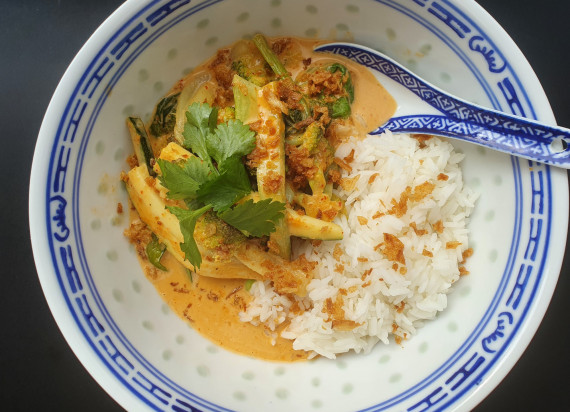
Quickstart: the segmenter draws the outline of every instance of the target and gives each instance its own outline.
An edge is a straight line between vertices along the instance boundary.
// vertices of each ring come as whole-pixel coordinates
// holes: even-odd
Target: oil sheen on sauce
[[[147,260],[141,259],[141,264],[148,278],[163,299],[176,314],[189,323],[198,332],[216,344],[231,351],[261,359],[276,361],[290,362],[307,359],[307,352],[293,350],[292,341],[279,337],[279,332],[286,327],[286,322],[273,333],[262,326],[257,326],[239,321],[239,313],[245,310],[247,304],[252,298],[245,288],[246,282],[242,279],[222,279],[196,275],[190,276],[187,270],[166,251],[161,263],[169,269],[165,272],[155,269]],[[340,56],[313,52],[314,47],[325,42],[293,38],[302,54],[296,67],[287,67],[294,78],[302,68],[301,60],[310,58],[312,63],[319,64],[335,61],[344,64],[351,73],[355,90],[355,99],[352,105],[352,115],[345,125],[338,128],[335,142],[331,142],[335,146],[349,137],[362,137],[387,121],[395,112],[396,102],[368,69]],[[171,92],[177,92],[207,71],[208,60],[175,85]],[[210,80],[206,85],[213,88]],[[136,211],[131,218],[136,218]]]

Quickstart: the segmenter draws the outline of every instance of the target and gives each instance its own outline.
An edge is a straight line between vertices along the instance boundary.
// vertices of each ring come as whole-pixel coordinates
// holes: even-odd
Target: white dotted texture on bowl
[[[473,2],[464,7],[460,1],[286,1],[128,1],[98,32],[65,77],[73,86],[58,90],[46,119],[61,119],[61,123],[44,124],[40,138],[44,150],[35,156],[32,183],[44,197],[32,197],[46,208],[41,216],[30,219],[45,228],[32,230],[36,259],[44,258],[49,269],[37,268],[50,306],[64,334],[88,370],[124,407],[175,410],[324,410],[386,409],[431,410],[446,406],[471,406],[496,384],[524,349],[544,312],[556,280],[561,256],[552,239],[565,239],[565,230],[552,225],[553,215],[564,229],[568,212],[565,173],[459,142],[452,144],[467,155],[463,165],[466,183],[482,194],[470,223],[475,254],[467,263],[471,274],[459,281],[449,298],[448,309],[402,345],[378,345],[370,355],[349,354],[334,361],[324,359],[292,364],[266,362],[230,353],[201,337],[167,308],[140,270],[135,253],[122,234],[128,223],[128,215],[117,213],[117,202],[127,205],[127,197],[119,176],[132,149],[124,124],[125,115],[138,115],[147,120],[155,102],[180,78],[221,47],[260,31],[268,35],[290,35],[356,42],[383,51],[438,86],[480,104],[533,117],[553,119],[545,97],[527,65],[508,39]],[[493,62],[476,44],[495,50]],[[498,49],[490,40],[499,41],[506,46]],[[495,368],[503,364],[511,365],[497,373]],[[487,380],[495,382],[479,388]]]

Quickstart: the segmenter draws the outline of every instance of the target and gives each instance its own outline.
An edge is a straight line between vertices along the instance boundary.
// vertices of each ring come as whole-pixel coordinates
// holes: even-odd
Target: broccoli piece
[[[257,86],[261,87],[272,81],[275,77],[266,61],[254,43],[249,40],[243,40],[235,44],[231,51],[232,61],[232,68],[239,76],[256,85]]]
[[[325,188],[329,169],[333,163],[335,151],[331,144],[326,138],[323,138],[318,141],[314,151],[314,165],[318,168],[318,172],[313,177],[308,179],[308,182],[313,194],[319,194],[323,192]]]
[[[222,123],[226,123],[230,120],[236,119],[235,118],[235,111],[234,107],[228,106],[218,110],[217,120],[218,124]]]
[[[314,166],[316,171],[310,176],[306,176],[308,184],[313,194],[322,194],[327,184],[327,173],[333,162],[335,151],[331,144],[324,136],[324,127],[319,121],[315,121],[308,126],[304,133],[290,136],[286,139],[286,143],[302,153],[305,153],[306,158],[303,164],[309,167]]]
[[[243,55],[239,59],[232,62],[232,69],[241,77],[256,85],[257,86],[261,87],[270,82],[271,78],[266,72],[264,65],[262,67],[258,67],[257,62],[249,55]]]
[[[312,122],[306,129],[301,138],[301,147],[306,149],[310,154],[314,154],[315,151],[322,137],[323,137],[324,129],[320,122]]]
[[[215,213],[207,212],[199,219],[198,219],[194,233],[195,238],[200,241],[204,247],[211,250],[224,249],[239,245],[247,239],[240,231],[220,219]]]
[[[306,149],[309,155],[313,155],[320,141],[324,134],[324,128],[320,122],[316,121],[310,124],[305,130],[302,134],[300,133],[293,134],[287,137],[286,142],[287,144],[295,146],[301,149]]]

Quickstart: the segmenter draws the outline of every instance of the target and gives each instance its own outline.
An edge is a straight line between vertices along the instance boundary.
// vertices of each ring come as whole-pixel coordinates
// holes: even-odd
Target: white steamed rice
[[[292,347],[330,358],[350,350],[368,353],[377,342],[389,343],[391,336],[398,342],[409,338],[424,320],[432,319],[447,306],[447,293],[459,278],[464,259],[463,253],[468,249],[468,218],[477,195],[464,185],[459,163],[465,156],[455,152],[449,142],[435,137],[426,141],[423,149],[417,139],[404,135],[393,135],[389,132],[381,136],[369,136],[365,139],[342,144],[336,151],[337,158],[345,158],[354,148],[354,159],[350,164],[352,172],[343,171],[344,183],[334,193],[345,201],[347,213],[339,215],[334,221],[344,230],[344,240],[321,242],[299,241],[294,244],[294,253],[318,262],[314,278],[308,286],[308,297],[294,299],[275,293],[270,282],[255,282],[250,291],[254,298],[240,317],[242,321],[262,325],[272,331],[289,318],[290,322],[280,336],[294,340]],[[412,194],[424,183],[434,189],[424,199],[403,201],[407,205],[397,214],[393,208],[409,186]],[[385,234],[394,235],[403,245],[404,264],[391,260],[384,241]],[[358,176],[352,189],[349,181]]]

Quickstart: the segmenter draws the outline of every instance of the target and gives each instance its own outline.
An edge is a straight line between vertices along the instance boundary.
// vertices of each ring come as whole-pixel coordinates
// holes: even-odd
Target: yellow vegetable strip
[[[129,171],[126,180],[126,187],[130,198],[141,219],[157,236],[160,242],[164,243],[171,254],[188,269],[194,270],[194,266],[185,259],[185,255],[179,245],[184,240],[180,228],[178,219],[166,209],[166,203],[159,190],[148,184],[150,178],[145,167],[138,166]],[[198,245],[202,254],[205,258],[202,263],[201,267],[197,273],[204,276],[223,278],[262,279],[261,275],[248,268],[235,259],[224,262],[211,261],[207,259],[208,251]]]
[[[257,139],[257,150],[260,155],[257,160],[257,178],[258,188],[261,200],[269,198],[286,204],[285,185],[285,150],[284,143],[285,127],[282,117],[281,109],[269,102],[276,100],[275,83],[270,83],[258,90],[258,108],[261,124],[258,130]],[[270,249],[285,259],[290,259],[291,251],[290,234],[284,218],[276,226],[276,230],[270,237]]]

